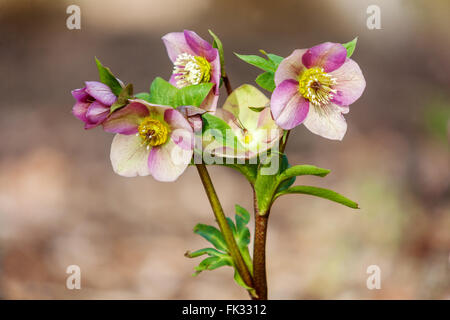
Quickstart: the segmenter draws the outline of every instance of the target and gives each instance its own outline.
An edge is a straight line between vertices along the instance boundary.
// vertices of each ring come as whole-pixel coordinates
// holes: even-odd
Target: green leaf
[[[123,88],[119,95],[117,100],[116,101],[110,108],[110,114],[128,104],[128,99],[132,98],[133,92],[133,84],[129,84]]]
[[[272,72],[268,71],[268,72],[263,73],[258,76],[255,81],[259,86],[268,91],[273,92],[276,86],[275,87],[274,76],[274,72]]]
[[[117,96],[119,96],[122,90],[122,87],[120,83],[117,79],[112,73],[109,68],[103,66],[100,61],[96,58],[95,59],[99,73],[100,81],[110,87],[113,93]]]
[[[194,233],[198,234],[204,238],[212,244],[218,249],[226,252],[227,250],[227,246],[223,236],[221,232],[216,228],[215,227],[203,224],[197,224],[194,228]]]
[[[341,44],[346,48],[347,52],[347,58],[350,58],[354,52],[354,51],[356,47],[358,36],[351,41],[344,44]]]
[[[232,168],[238,171],[245,176],[248,181],[253,185],[256,179],[257,174],[258,166],[257,164],[225,164],[227,163],[223,164],[228,167]]]
[[[276,65],[270,60],[265,59],[262,57],[255,55],[242,55],[235,53],[236,56],[242,60],[265,71],[275,72],[276,70]]]
[[[218,37],[218,36],[214,34],[212,30],[208,30],[210,34],[213,38],[213,48],[219,49],[218,50],[220,59],[221,71],[221,76],[224,77],[226,76],[225,68],[224,53],[223,46],[221,41]]]
[[[284,181],[280,183],[277,189],[277,193],[278,192],[282,191],[288,188],[294,183],[295,183],[296,177],[297,176],[293,176],[293,177],[285,179],[283,179]],[[291,167],[288,161],[287,155],[283,154],[281,160],[280,168],[280,172],[284,172],[287,169]]]
[[[260,52],[268,57],[268,59],[272,61],[277,68],[278,66],[284,58],[280,56],[273,54],[265,52],[267,51],[261,50],[260,51]]]
[[[224,120],[209,113],[202,114],[203,123],[202,132],[205,133],[211,133],[211,131],[215,131],[216,138],[218,135],[221,139],[224,146],[228,146],[232,148],[241,148],[243,147],[237,138],[234,134],[231,128]]]
[[[205,249],[200,249],[196,251],[192,252],[186,252],[185,255],[186,257],[193,258],[201,256],[206,254],[210,256],[218,256],[223,255],[223,253],[215,249],[211,248],[203,248]]]
[[[148,102],[150,102],[150,93],[148,92],[143,92],[135,94],[135,98],[138,99],[144,100]]]
[[[249,107],[249,109],[255,112],[259,112],[258,113],[263,111],[266,107]]]
[[[195,271],[194,276],[198,275],[200,273],[205,270],[213,270],[223,266],[232,266],[232,262],[230,260],[228,256],[212,256],[214,257],[209,257],[205,259],[196,267],[195,266],[196,273]]]
[[[357,203],[347,198],[340,194],[328,189],[310,186],[293,186],[286,190],[280,192],[276,194],[275,199],[282,195],[289,194],[306,194],[315,196],[330,200],[344,205],[356,209],[360,209]]]
[[[184,87],[179,89],[158,76],[151,84],[149,102],[155,104],[175,107],[184,106],[194,106],[199,107],[211,90],[214,85],[213,83],[205,83]]]
[[[311,165],[297,165],[288,168],[283,171],[278,177],[278,181],[283,181],[292,177],[306,175],[313,175],[321,177],[325,177],[329,172],[330,174],[330,170],[321,168]]]

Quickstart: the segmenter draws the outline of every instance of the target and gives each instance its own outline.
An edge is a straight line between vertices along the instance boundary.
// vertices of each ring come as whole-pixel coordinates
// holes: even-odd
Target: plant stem
[[[223,79],[224,84],[226,88],[227,94],[229,95],[231,94],[233,90],[231,86],[231,84],[228,77],[226,76],[225,76],[221,79]]]
[[[203,163],[201,164],[196,164],[197,169],[215,216],[216,220],[223,235],[230,252],[229,252],[241,277],[247,286],[253,288],[253,281],[252,276],[242,256],[235,239],[226,219],[224,212],[217,195],[206,167]]]
[[[267,300],[268,296],[267,282],[266,271],[266,245],[267,231],[269,212],[263,215],[260,215],[256,198],[256,194],[254,191],[254,205],[255,227],[254,241],[253,264],[253,273],[254,287],[259,300]]]

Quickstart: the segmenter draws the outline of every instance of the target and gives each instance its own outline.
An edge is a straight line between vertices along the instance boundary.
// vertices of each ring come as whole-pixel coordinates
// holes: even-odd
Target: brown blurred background
[[[305,48],[325,41],[346,42],[359,35],[355,58],[364,72],[368,87],[346,117],[349,127],[343,142],[330,141],[314,135],[300,125],[291,136],[287,150],[291,163],[306,163],[332,169],[328,178],[301,178],[302,182],[329,187],[358,201],[363,209],[357,211],[317,198],[305,196],[286,197],[276,201],[270,220],[268,240],[268,267],[269,297],[273,299],[431,299],[450,299],[450,193],[449,188],[450,30],[448,1],[382,1],[216,0],[86,1],[0,0],[0,72],[1,76],[0,161],[0,297],[6,299],[26,298],[143,299],[212,299],[247,298],[246,293],[232,281],[232,269],[224,268],[192,277],[193,268],[200,260],[183,257],[185,251],[204,247],[208,243],[191,231],[196,223],[215,223],[195,169],[190,167],[176,183],[159,183],[150,178],[123,178],[114,174],[108,159],[112,136],[99,129],[84,131],[81,123],[71,115],[72,99],[70,90],[83,86],[83,80],[98,80],[94,59],[95,55],[125,82],[132,82],[137,92],[146,90],[155,76],[169,77],[172,68],[160,38],[167,32],[191,29],[208,39],[208,28],[219,34],[225,46],[227,70],[234,86],[253,82],[258,70],[238,60],[232,52],[249,54],[261,49],[287,57],[295,48]],[[230,169],[213,167],[210,171],[227,213],[231,216],[235,202],[251,210],[251,190],[243,178]],[[82,290],[66,290],[66,267],[73,264],[81,266]],[[68,30],[66,9],[71,3],[81,6],[81,30]],[[366,28],[367,8],[372,3],[381,8],[381,31]],[[367,267],[374,264],[381,268],[381,290],[367,290]]]

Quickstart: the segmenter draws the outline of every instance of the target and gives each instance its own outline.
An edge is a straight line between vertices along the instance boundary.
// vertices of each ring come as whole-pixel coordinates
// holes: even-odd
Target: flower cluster
[[[152,175],[158,181],[175,181],[192,161],[194,153],[208,152],[216,157],[236,159],[253,159],[278,147],[278,143],[286,130],[290,130],[302,123],[312,132],[329,139],[341,140],[346,132],[347,125],[343,115],[349,111],[349,106],[360,97],[365,87],[365,81],[359,66],[349,57],[347,48],[342,44],[326,42],[308,49],[298,49],[286,58],[268,54],[269,59],[246,61],[256,66],[265,63],[272,64],[267,73],[273,86],[270,99],[252,85],[244,85],[233,91],[221,108],[217,107],[220,87],[224,79],[223,71],[223,53],[215,40],[212,46],[193,31],[167,33],[162,39],[174,68],[169,81],[155,80],[150,92],[134,95],[107,69],[98,62],[101,81],[87,81],[84,88],[73,90],[72,94],[76,101],[72,113],[84,123],[85,130],[102,125],[104,131],[116,134],[112,142],[110,158],[115,172],[127,177]]]

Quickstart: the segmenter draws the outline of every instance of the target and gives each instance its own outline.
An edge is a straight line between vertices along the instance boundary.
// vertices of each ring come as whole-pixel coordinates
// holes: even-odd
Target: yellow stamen
[[[175,76],[177,87],[181,88],[187,86],[192,85],[196,85],[202,83],[206,83],[210,82],[211,78],[211,66],[209,62],[203,57],[199,56],[193,56],[187,53],[183,53],[179,55],[174,63],[174,68],[173,73]]]
[[[143,145],[150,147],[158,146],[164,144],[168,140],[169,132],[169,128],[167,124],[163,120],[161,121],[150,116],[145,118],[144,118],[138,128],[138,135],[141,137]]]
[[[337,83],[335,78],[334,78],[329,74],[325,72],[323,68],[318,67],[314,67],[309,69],[304,70],[299,77],[299,91],[301,95],[312,103],[317,106],[328,104],[333,97],[336,92],[332,87]]]

